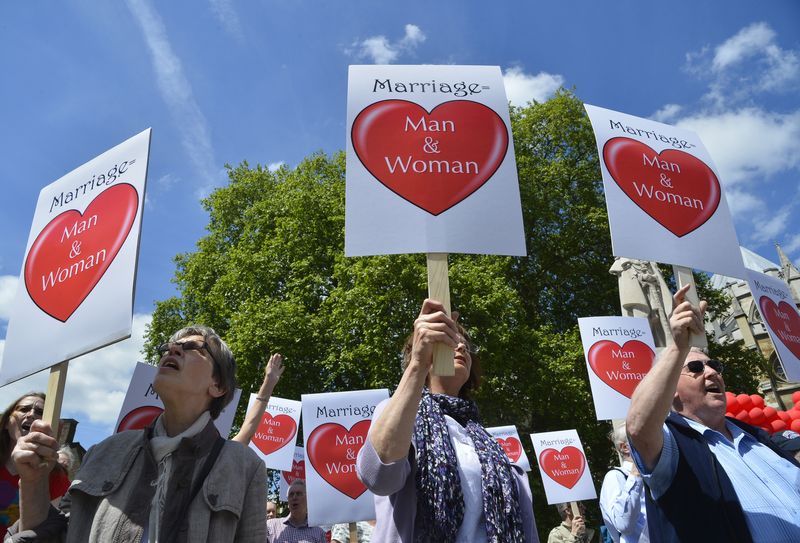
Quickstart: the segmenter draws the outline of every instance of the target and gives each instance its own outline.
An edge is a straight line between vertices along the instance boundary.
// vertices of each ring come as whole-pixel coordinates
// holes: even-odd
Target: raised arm
[[[657,462],[663,447],[662,426],[671,407],[684,361],[690,349],[689,338],[691,333],[704,334],[703,317],[706,307],[706,301],[700,301],[699,307],[693,306],[685,300],[685,295],[691,285],[686,285],[674,294],[673,300],[675,309],[670,319],[670,327],[674,342],[663,351],[658,361],[637,387],[633,395],[627,418],[627,430],[631,444],[639,454],[647,469],[652,469]]]
[[[57,460],[58,443],[52,436],[52,431],[49,424],[41,420],[33,421],[29,434],[19,438],[11,456],[20,478],[19,485],[20,496],[19,501],[19,521],[20,531],[33,529],[40,525],[48,516],[50,506],[49,487],[49,475]]]
[[[443,305],[438,301],[425,299],[419,317],[415,320],[411,356],[397,389],[378,418],[372,422],[369,435],[369,440],[381,461],[388,464],[408,457],[414,424],[426,379],[432,366],[434,344],[443,343],[455,349],[461,339],[455,321],[445,314]]]
[[[266,366],[264,377],[263,381],[256,398],[251,408],[247,413],[245,419],[239,432],[231,439],[247,446],[257,430],[264,412],[267,406],[274,389],[285,369],[283,365],[283,359],[281,354],[275,353],[270,358]]]

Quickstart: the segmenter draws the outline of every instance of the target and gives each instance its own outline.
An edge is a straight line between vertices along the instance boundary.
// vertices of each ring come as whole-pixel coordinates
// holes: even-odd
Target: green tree
[[[343,152],[328,156],[315,152],[293,169],[284,167],[275,172],[245,163],[229,168],[229,182],[202,202],[210,216],[207,235],[197,242],[197,251],[177,256],[175,280],[181,295],[158,303],[147,336],[146,350],[148,354],[174,330],[190,321],[212,325],[227,340],[237,357],[240,384],[246,392],[257,388],[262,376],[262,364],[273,351],[283,352],[288,367],[275,394],[298,399],[302,393],[396,386],[400,376],[400,350],[427,291],[424,255],[401,255],[349,258],[343,256],[345,160]],[[528,253],[524,258],[452,254],[450,261],[451,300],[478,346],[485,379],[477,398],[486,426],[516,423],[521,434],[573,428],[582,436],[595,482],[599,482],[615,456],[605,436],[611,425],[596,422],[577,325],[577,317],[619,314],[616,279],[607,272],[612,262],[609,231],[596,148],[591,128],[581,103],[571,91],[561,90],[549,101],[510,109]],[[530,479],[543,538],[558,519],[554,509],[548,506],[537,474]],[[533,453],[529,440],[522,439],[530,457]],[[597,512],[589,520],[600,523]]]

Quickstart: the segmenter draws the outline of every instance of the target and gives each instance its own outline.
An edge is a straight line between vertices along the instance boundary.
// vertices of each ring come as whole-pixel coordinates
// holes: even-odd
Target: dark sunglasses
[[[708,360],[693,360],[685,364],[684,367],[693,374],[699,374],[703,372],[706,365],[719,374],[722,374],[724,370],[724,364],[715,359],[710,359]]]
[[[194,350],[200,350],[205,349],[211,358],[215,366],[217,366],[217,361],[209,349],[207,343],[204,341],[191,340],[183,342],[169,342],[161,344],[156,348],[160,358],[168,353],[172,345],[176,345],[180,347],[183,352]]]

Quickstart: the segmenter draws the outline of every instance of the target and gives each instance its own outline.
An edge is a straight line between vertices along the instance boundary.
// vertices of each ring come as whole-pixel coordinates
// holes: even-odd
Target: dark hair
[[[232,400],[236,386],[236,363],[232,352],[228,346],[212,328],[199,325],[191,325],[178,331],[171,336],[169,341],[174,342],[185,337],[197,335],[202,336],[206,342],[208,351],[214,361],[213,377],[217,380],[218,387],[226,392],[223,395],[213,399],[209,407],[209,412],[212,419],[216,419],[220,413]]]
[[[8,459],[12,451],[14,444],[6,428],[11,415],[21,400],[28,397],[36,397],[45,400],[45,394],[41,392],[28,392],[15,399],[7,408],[0,417],[0,461],[3,466]]]
[[[456,323],[459,332],[464,336],[469,352],[471,360],[470,374],[467,380],[459,391],[459,397],[463,399],[470,399],[471,393],[478,389],[482,380],[482,373],[479,355],[478,355],[466,330],[460,323]],[[407,336],[403,347],[401,368],[404,372],[410,361],[413,343],[413,332]],[[426,384],[429,384],[429,378],[426,378]]]

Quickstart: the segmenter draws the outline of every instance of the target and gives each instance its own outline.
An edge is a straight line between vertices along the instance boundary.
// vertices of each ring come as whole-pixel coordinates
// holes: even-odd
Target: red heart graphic
[[[362,420],[357,423],[349,430],[337,423],[326,423],[319,426],[310,434],[306,447],[306,454],[312,465],[319,475],[334,488],[351,498],[355,500],[366,491],[366,487],[359,479],[356,473],[356,457],[366,438],[370,426],[371,420]]]
[[[295,420],[288,415],[282,414],[273,417],[270,413],[265,412],[259,425],[257,430],[252,439],[253,444],[265,455],[272,453],[280,449],[292,441],[296,434],[297,426]]]
[[[683,151],[670,149],[657,153],[650,147],[636,140],[618,136],[607,141],[603,149],[603,158],[609,172],[617,184],[634,203],[660,224],[680,238],[700,227],[713,216],[719,204],[721,191],[718,179],[712,170],[701,160]]]
[[[512,462],[517,462],[521,456],[522,448],[521,444],[519,440],[513,436],[504,439],[502,438],[496,438],[496,439]]]
[[[575,486],[585,470],[586,464],[585,458],[582,452],[576,447],[568,446],[559,451],[549,448],[542,451],[539,457],[539,462],[546,474],[555,482],[567,488],[572,488]]]
[[[603,340],[593,344],[589,351],[588,356],[589,364],[595,374],[606,384],[624,396],[631,398],[634,391],[644,376],[652,367],[656,355],[649,346],[637,340],[627,341],[621,348],[615,341]]]
[[[163,412],[163,409],[157,406],[144,406],[134,409],[124,416],[117,428],[116,433],[128,430],[136,430],[145,428]]]
[[[355,152],[366,169],[381,183],[402,198],[433,215],[438,215],[459,203],[476,191],[489,180],[499,167],[507,153],[509,141],[506,125],[496,112],[483,104],[466,100],[455,100],[438,105],[429,113],[419,105],[405,100],[386,100],[372,104],[360,112],[353,123],[351,137]]]
[[[113,261],[128,236],[135,218],[139,201],[136,189],[130,184],[123,183],[104,190],[91,202],[83,213],[73,210],[63,212],[50,221],[40,232],[31,246],[24,265],[24,277],[26,289],[34,303],[45,313],[62,322],[68,319],[92,291]]]
[[[301,480],[305,481],[305,463],[303,459],[299,461],[293,461],[292,467],[291,471],[282,471],[282,475],[284,479],[289,485],[296,480]]]
[[[770,298],[766,296],[762,296],[759,300],[759,305],[762,315],[767,321],[771,329],[780,339],[783,344],[798,358],[800,358],[800,317],[795,306],[784,301],[777,304]]]

